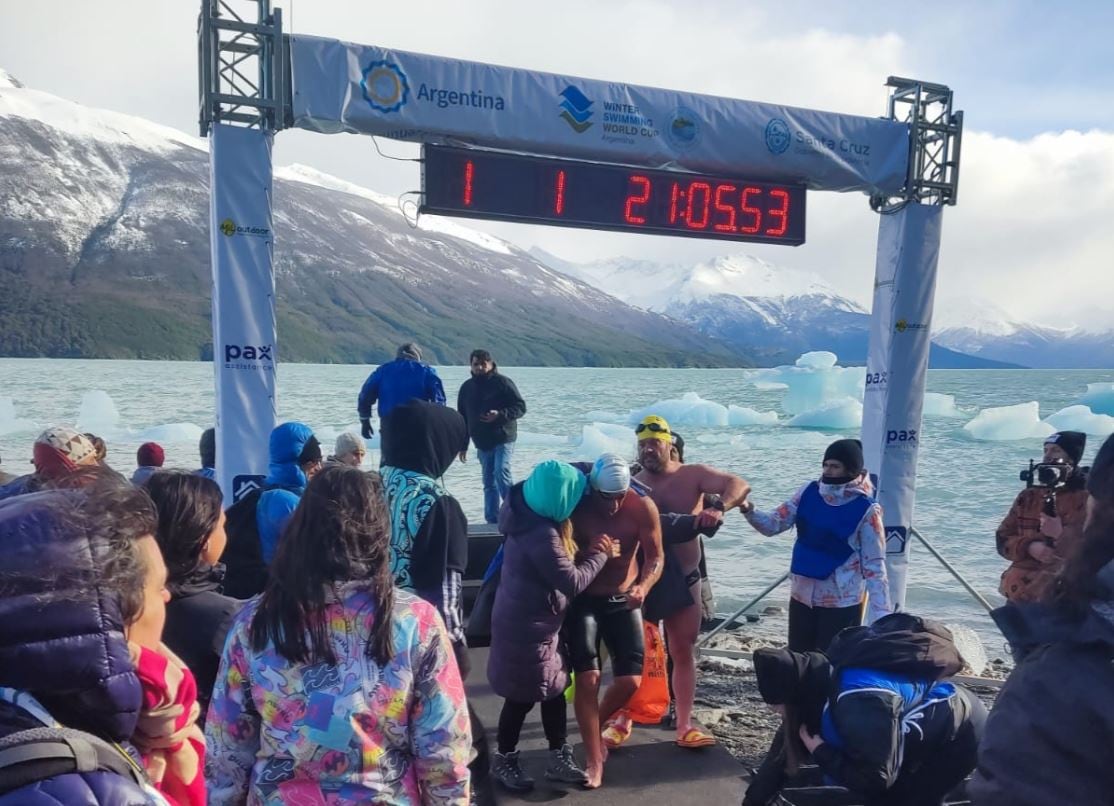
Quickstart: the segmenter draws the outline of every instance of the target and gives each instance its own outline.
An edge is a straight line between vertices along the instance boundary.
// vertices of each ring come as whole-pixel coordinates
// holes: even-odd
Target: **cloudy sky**
[[[1102,0],[1055,3],[1016,0],[828,3],[788,0],[776,4],[737,0],[563,0],[559,3],[483,0],[382,3],[341,0],[279,0],[290,31],[447,56],[596,78],[867,115],[884,113],[886,76],[899,75],[948,84],[966,115],[959,204],[945,213],[938,299],[987,299],[1020,318],[1047,323],[1114,327],[1114,58],[1114,3]],[[0,66],[29,86],[91,105],[134,114],[196,134],[196,0],[0,0]],[[572,261],[623,255],[691,263],[731,251],[746,251],[778,265],[815,271],[848,295],[866,302],[870,297],[877,224],[864,195],[811,193],[807,244],[796,249],[498,224],[476,224],[524,247],[536,245]],[[302,163],[383,192],[397,194],[419,187],[417,166],[378,157],[370,138],[288,131],[276,137],[275,164]],[[388,155],[414,156],[414,145],[379,141]]]

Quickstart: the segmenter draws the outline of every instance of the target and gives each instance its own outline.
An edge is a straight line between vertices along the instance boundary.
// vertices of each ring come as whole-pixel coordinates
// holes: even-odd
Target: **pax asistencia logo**
[[[236,235],[256,237],[269,238],[271,234],[270,228],[266,227],[243,226],[237,225],[235,221],[231,218],[224,218],[219,225],[219,230],[225,237],[231,237]]]

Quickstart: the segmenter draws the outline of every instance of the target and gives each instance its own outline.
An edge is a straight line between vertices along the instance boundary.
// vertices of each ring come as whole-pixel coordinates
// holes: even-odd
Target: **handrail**
[[[968,581],[915,527],[911,527],[910,531],[921,543],[991,616],[996,608],[981,594]],[[725,619],[711,631],[701,636],[696,646],[699,648],[707,646],[714,637],[732,625],[742,615],[757,604],[788,579],[790,572],[786,572],[746,604]]]

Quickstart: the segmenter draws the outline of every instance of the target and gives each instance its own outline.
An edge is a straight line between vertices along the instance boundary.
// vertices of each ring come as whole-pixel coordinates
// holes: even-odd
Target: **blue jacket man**
[[[398,405],[417,399],[444,405],[446,398],[441,380],[434,369],[422,361],[421,348],[409,341],[398,348],[395,360],[379,366],[365,381],[358,398],[358,412],[363,438],[370,439],[375,432],[370,423],[372,405],[378,401],[378,411],[381,422]]]
[[[282,531],[296,507],[310,479],[322,467],[322,453],[320,445],[309,426],[299,422],[288,422],[275,427],[269,438],[269,471],[262,488],[243,497],[227,510],[226,530],[228,543],[222,559],[226,567],[223,593],[234,598],[245,599],[260,593],[266,583],[268,566],[275,553]]]

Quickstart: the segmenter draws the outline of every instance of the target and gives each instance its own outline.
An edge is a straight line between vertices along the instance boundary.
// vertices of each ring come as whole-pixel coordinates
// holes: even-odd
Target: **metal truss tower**
[[[888,119],[910,125],[909,169],[904,194],[897,197],[872,197],[870,206],[877,211],[891,212],[910,202],[939,206],[957,204],[960,149],[963,124],[963,112],[952,109],[952,91],[944,85],[891,76],[885,85],[893,89],[888,104]]]
[[[278,131],[286,126],[287,108],[285,43],[283,38],[281,9],[271,9],[271,0],[204,0],[198,22],[200,134],[206,136],[214,122]]]

